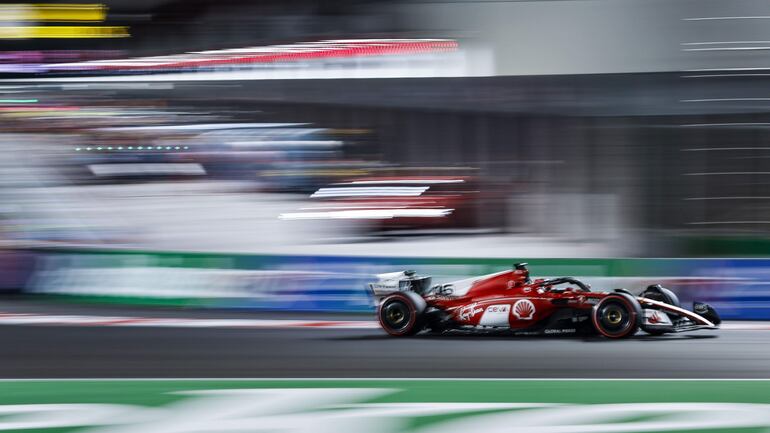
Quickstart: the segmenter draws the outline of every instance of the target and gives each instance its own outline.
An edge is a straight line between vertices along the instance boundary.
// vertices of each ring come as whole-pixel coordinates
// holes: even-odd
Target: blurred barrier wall
[[[378,273],[411,268],[422,274],[432,275],[436,284],[499,271],[524,258],[499,259],[479,258],[399,258],[320,256],[287,256],[60,249],[56,250],[38,250],[35,268],[24,289],[29,294],[59,295],[92,301],[226,308],[241,308],[291,311],[370,312],[374,306],[364,286]],[[686,306],[694,300],[711,302],[726,319],[770,319],[770,259],[639,259],[610,258],[606,259],[543,259],[529,260],[533,277],[575,276],[582,278],[597,290],[624,288],[638,292],[648,284],[660,283],[675,290]]]

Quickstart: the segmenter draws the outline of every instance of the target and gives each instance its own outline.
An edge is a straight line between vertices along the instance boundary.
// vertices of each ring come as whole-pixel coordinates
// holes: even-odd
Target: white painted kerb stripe
[[[376,321],[352,321],[261,319],[214,319],[178,318],[119,317],[103,316],[68,315],[48,315],[9,313],[0,313],[0,325],[37,325],[60,326],[109,326],[132,327],[162,327],[185,328],[258,328],[279,329],[302,328],[331,329],[374,329],[379,327]]]
[[[230,319],[226,318],[214,319],[188,318],[160,318],[117,316],[53,315],[14,313],[6,313],[0,312],[0,325],[80,326],[141,327],[196,328],[243,328],[266,329],[295,329],[300,328],[309,329],[379,329],[379,324],[373,320],[300,320],[278,319]],[[720,328],[726,330],[765,330],[770,331],[770,322],[752,321],[732,321],[722,324]]]

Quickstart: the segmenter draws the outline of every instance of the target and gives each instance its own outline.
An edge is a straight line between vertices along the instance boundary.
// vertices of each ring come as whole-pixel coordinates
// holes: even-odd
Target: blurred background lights
[[[7,23],[0,26],[0,39],[86,39],[119,38],[130,37],[128,27],[124,26],[96,25],[84,25],[83,22],[104,22],[107,17],[107,7],[102,4],[63,4],[0,4],[0,22]],[[44,25],[37,25],[42,22],[51,23]],[[78,25],[68,24],[74,22]]]
[[[18,104],[35,103],[39,102],[38,99],[0,99],[0,104]]]
[[[30,21],[34,22],[47,21],[59,22],[90,21],[100,22],[105,20],[107,10],[104,4],[16,4],[0,4],[0,21]]]

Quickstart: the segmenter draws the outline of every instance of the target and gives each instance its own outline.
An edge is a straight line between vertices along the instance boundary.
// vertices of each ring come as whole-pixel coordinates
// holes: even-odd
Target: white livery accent
[[[719,328],[715,324],[703,317],[693,312],[663,302],[641,297],[637,297],[637,299],[642,306],[651,306],[660,308],[662,310],[670,312],[684,317],[699,325],[714,329]]]
[[[650,326],[664,326],[669,327],[673,325],[668,315],[662,311],[649,309],[644,309],[644,324]]]
[[[476,282],[482,280],[506,273],[507,271],[501,271],[495,273],[474,277],[464,279],[452,282],[451,286],[453,290],[452,293],[453,296],[465,296]]]
[[[492,305],[487,307],[479,323],[480,326],[503,327],[507,328],[510,327],[509,316],[511,309],[511,304],[499,304],[497,305]]]

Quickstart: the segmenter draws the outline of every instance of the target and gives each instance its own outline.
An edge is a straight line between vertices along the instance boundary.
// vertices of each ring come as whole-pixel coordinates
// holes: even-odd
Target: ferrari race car
[[[721,321],[715,310],[706,303],[694,302],[692,311],[682,308],[676,295],[669,290],[658,285],[650,285],[638,297],[623,288],[609,292],[592,292],[589,285],[571,277],[531,280],[525,263],[516,263],[512,269],[485,276],[463,280],[448,284],[431,285],[431,277],[418,275],[413,271],[396,272],[377,275],[378,281],[369,284],[369,288],[377,302],[377,317],[382,328],[391,336],[409,336],[424,331],[439,333],[455,330],[478,331],[502,330],[518,335],[598,335],[615,339],[633,336],[640,329],[652,335],[717,328]]]

